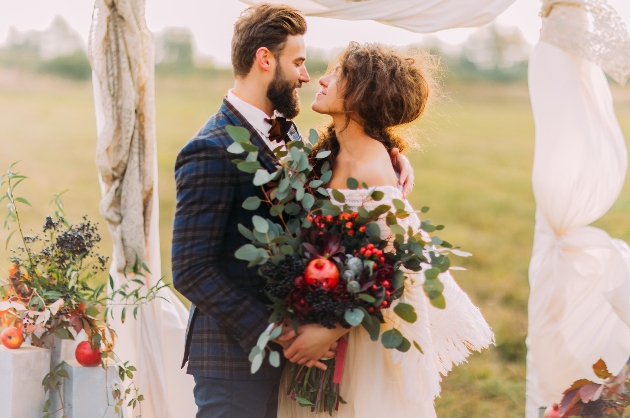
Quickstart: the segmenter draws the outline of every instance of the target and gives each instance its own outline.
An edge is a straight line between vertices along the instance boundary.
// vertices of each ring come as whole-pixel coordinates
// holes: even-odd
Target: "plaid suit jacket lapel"
[[[277,159],[273,152],[269,148],[257,130],[225,99],[220,109],[235,126],[240,126],[245,128],[250,132],[252,144],[258,147],[258,161],[270,172],[274,172],[276,169]]]

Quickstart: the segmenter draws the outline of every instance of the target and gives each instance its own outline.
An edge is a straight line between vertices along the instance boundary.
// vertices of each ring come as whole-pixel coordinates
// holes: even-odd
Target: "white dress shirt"
[[[276,141],[270,141],[268,137],[271,126],[272,125],[264,120],[269,117],[264,111],[246,102],[238,97],[233,93],[233,89],[228,90],[227,98],[228,102],[253,126],[263,139],[266,144],[272,151],[282,144]]]

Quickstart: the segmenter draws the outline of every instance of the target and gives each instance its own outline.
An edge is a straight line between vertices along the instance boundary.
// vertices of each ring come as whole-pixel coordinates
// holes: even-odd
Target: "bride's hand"
[[[402,194],[405,199],[411,194],[414,184],[414,174],[413,169],[409,161],[405,156],[400,153],[398,148],[393,148],[390,153],[391,160],[395,171],[399,173],[399,184],[403,186]]]
[[[281,341],[287,341],[294,338],[296,339],[284,351],[285,357],[291,362],[312,367],[314,366],[326,371],[326,366],[319,361],[319,359],[329,357],[334,357],[338,339],[349,331],[339,325],[334,329],[329,329],[317,324],[308,324],[298,327],[298,334],[296,338],[294,329],[290,331],[278,338]]]

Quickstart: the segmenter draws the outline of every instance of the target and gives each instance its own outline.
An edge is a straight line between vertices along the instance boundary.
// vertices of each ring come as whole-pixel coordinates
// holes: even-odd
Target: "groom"
[[[252,183],[253,175],[239,171],[231,160],[238,157],[225,150],[233,142],[224,128],[228,125],[242,126],[250,132],[252,143],[259,148],[258,160],[263,167],[272,172],[277,161],[272,151],[284,141],[302,140],[297,128],[289,121],[299,114],[298,87],[311,80],[304,64],[306,58],[303,36],[306,31],[306,20],[299,10],[283,5],[260,4],[245,10],[236,22],[232,42],[232,62],[235,81],[219,109],[199,132],[178,154],[175,169],[177,198],[172,247],[173,282],[176,289],[192,302],[183,363],[195,380],[194,396],[198,409],[197,418],[276,418],[279,382],[283,367],[273,368],[266,361],[256,374],[251,374],[248,354],[256,344],[258,337],[268,325],[269,311],[263,289],[266,280],[256,275],[256,268],[247,268],[246,263],[233,257],[236,249],[249,242],[238,231],[238,223],[252,229],[252,215],[269,216],[268,209],[263,205],[256,211],[244,210],[241,205],[247,197],[256,196],[263,198],[261,190]],[[326,356],[332,356],[338,331],[315,326],[303,326],[297,338],[275,342],[286,349],[295,342],[292,351],[308,351],[308,341],[316,340],[325,345]],[[407,180],[406,189],[412,182],[412,174],[407,159],[394,157],[395,166]]]

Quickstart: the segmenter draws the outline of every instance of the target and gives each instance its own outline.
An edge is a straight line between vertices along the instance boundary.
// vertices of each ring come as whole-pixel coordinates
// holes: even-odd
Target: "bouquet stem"
[[[333,381],[333,376],[335,371],[336,359],[320,360],[328,367],[325,371],[314,367],[310,368],[295,364],[291,366],[291,370],[292,376],[287,393],[303,407],[310,407],[316,414],[328,412],[332,416],[333,410],[337,410],[340,402],[345,403],[339,394],[339,385]]]

